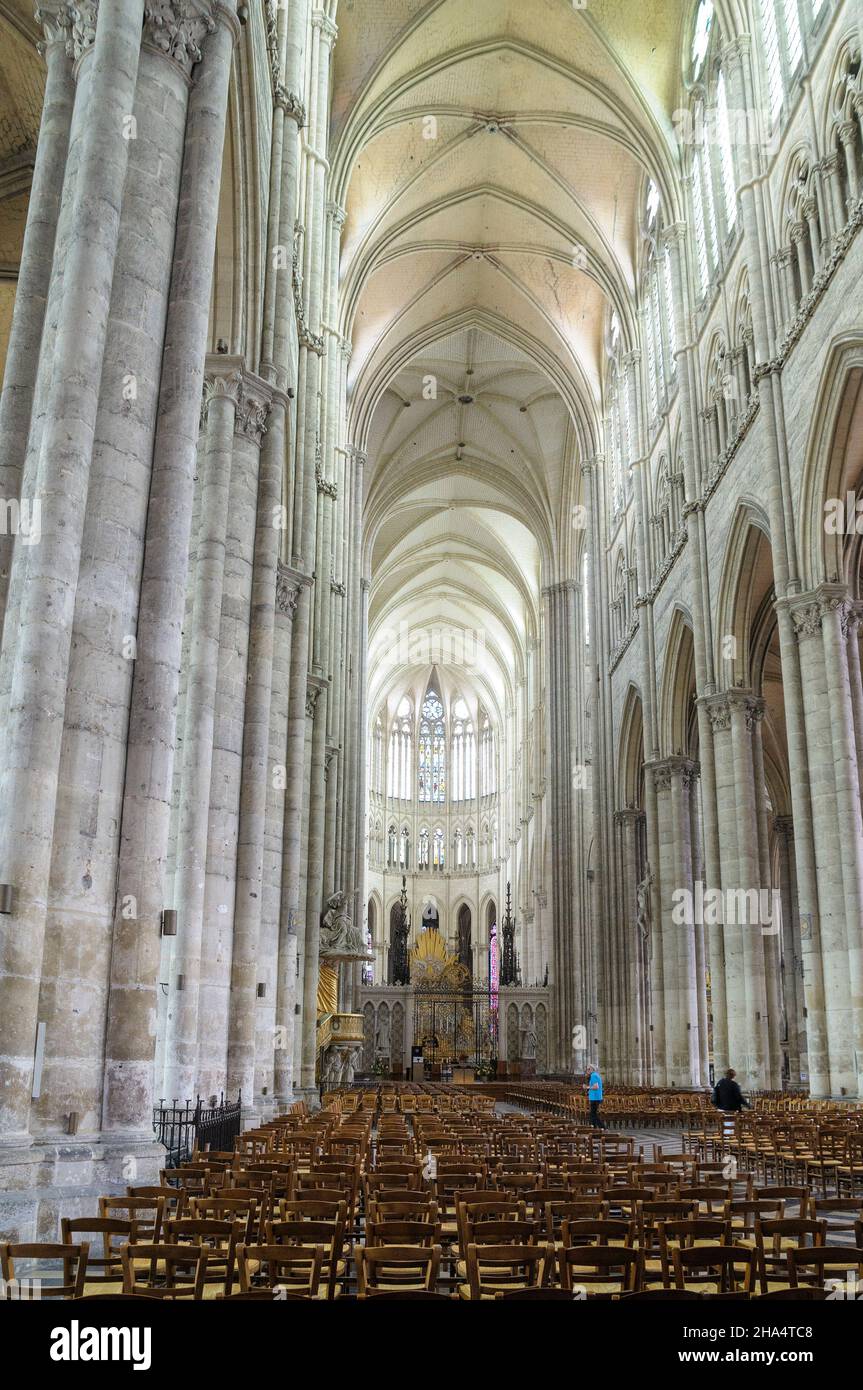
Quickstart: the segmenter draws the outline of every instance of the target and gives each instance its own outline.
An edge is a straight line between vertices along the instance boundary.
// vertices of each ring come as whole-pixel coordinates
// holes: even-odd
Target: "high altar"
[[[468,971],[448,948],[442,933],[436,928],[425,928],[418,935],[410,953],[410,984],[363,986],[359,993],[362,1027],[362,1072],[369,1075],[377,1067],[392,1078],[403,1079],[411,1064],[413,1049],[422,1049],[424,1079],[439,1079],[452,1073],[452,1080],[468,1080],[477,1076],[542,1074],[548,1066],[548,988],[516,986],[496,989],[472,982]]]

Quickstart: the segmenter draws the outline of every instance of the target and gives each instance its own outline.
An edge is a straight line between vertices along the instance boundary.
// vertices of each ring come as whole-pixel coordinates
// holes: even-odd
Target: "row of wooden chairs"
[[[162,1299],[202,1299],[211,1288],[217,1297],[231,1297],[235,1273],[241,1294],[260,1293],[272,1298],[282,1295],[319,1299],[324,1289],[326,1248],[322,1245],[248,1244],[237,1240],[234,1231],[229,1246],[216,1249],[186,1242],[128,1243],[119,1249],[123,1293]],[[512,1291],[548,1289],[555,1283],[572,1298],[609,1298],[639,1292],[645,1288],[645,1253],[627,1244],[554,1245],[521,1242],[469,1244],[465,1250],[464,1281],[457,1285],[457,1296],[464,1300],[484,1300]],[[676,1245],[670,1252],[669,1273],[663,1291],[749,1297],[755,1290],[758,1259],[756,1251],[724,1241]],[[439,1244],[375,1244],[354,1251],[358,1297],[437,1292],[443,1251]],[[863,1278],[863,1250],[814,1245],[789,1247],[784,1256],[788,1282],[777,1289],[762,1288],[763,1293],[782,1293],[803,1288],[833,1292],[834,1288],[857,1287]],[[88,1244],[54,1246],[38,1245],[0,1246],[0,1269],[7,1292],[18,1286],[17,1261],[54,1259],[63,1263],[63,1283],[44,1285],[41,1296],[72,1298],[87,1297]]]

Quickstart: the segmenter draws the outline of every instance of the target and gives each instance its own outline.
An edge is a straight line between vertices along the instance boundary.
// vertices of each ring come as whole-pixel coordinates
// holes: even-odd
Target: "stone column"
[[[0,500],[7,508],[5,523],[0,531],[0,630],[6,601],[16,529],[8,508],[13,500],[21,502],[19,532],[22,523],[32,527],[35,518],[33,497],[22,496],[22,482],[49,287],[51,282],[75,92],[71,55],[67,53],[68,19],[64,3],[55,8],[45,4],[38,13],[45,37],[46,83],[9,339],[0,402]]]
[[[5,638],[14,648],[0,808],[0,864],[3,880],[14,887],[14,906],[0,930],[0,1061],[8,1077],[0,1108],[0,1126],[6,1143],[20,1140],[27,1130],[36,1033],[39,985],[73,615],[110,302],[111,272],[116,251],[129,145],[124,132],[134,105],[144,0],[103,0],[94,32],[95,6],[80,7],[87,22],[85,41],[75,35],[81,61],[76,102],[88,116],[82,122],[79,173],[65,251],[65,292],[54,337],[43,349],[51,355],[53,371],[35,486],[42,508],[40,545],[16,548],[12,568],[27,567],[15,630]]]
[[[301,834],[304,789],[307,666],[311,597],[308,583],[304,583],[300,590],[292,626],[292,635],[286,751],[286,787],[285,798],[281,914],[279,932],[279,975],[277,987],[276,1025],[280,1038],[293,1037],[297,959],[303,948],[305,933],[305,912],[300,911]],[[277,1104],[288,1105],[293,1097],[293,1050],[287,1046],[276,1051],[274,1081]]]
[[[696,972],[695,912],[686,905],[693,900],[690,791],[697,768],[688,758],[674,757],[651,764],[657,797],[660,855],[658,868],[661,886],[660,905],[660,934],[663,969],[663,1002],[665,1017],[665,1064],[666,1084],[685,1087],[700,1084],[700,1054],[698,1016],[698,984]],[[688,900],[681,897],[681,893],[690,895]]]
[[[699,737],[698,748],[703,814],[703,876],[706,884],[718,887],[721,879],[717,782],[722,778],[714,751],[714,731],[706,702],[716,690],[704,506],[698,499],[701,491],[698,439],[698,383],[700,371],[697,341],[688,308],[695,298],[689,282],[685,224],[675,223],[663,230],[662,239],[668,251],[674,303],[677,351],[677,370],[681,402],[681,441],[683,456],[685,500],[682,511],[692,555],[691,572],[694,580],[693,629]],[[706,946],[711,975],[711,1006],[714,1064],[717,1072],[728,1067],[728,1033],[723,932],[721,924],[705,924]]]
[[[156,1007],[160,948],[158,927],[164,906],[183,622],[201,396],[231,59],[239,25],[228,4],[216,8],[216,29],[207,39],[190,96],[153,462],[137,629],[137,656],[131,696],[106,1035],[103,1127],[122,1143],[129,1134],[151,1135]]]
[[[645,1079],[644,1066],[645,1031],[648,1026],[645,1004],[645,941],[637,924],[637,890],[640,879],[639,860],[639,842],[644,814],[636,807],[614,812],[614,821],[617,827],[620,871],[620,894],[618,904],[618,937],[622,965],[617,984],[620,994],[618,1006],[622,1012],[626,1038],[626,1058],[620,1080],[637,1086]]]
[[[784,998],[787,1023],[789,1074],[792,1083],[800,1083],[802,1071],[808,1071],[806,1064],[806,1021],[802,982],[803,959],[800,938],[800,925],[794,866],[793,824],[789,816],[776,816],[773,825],[777,843],[779,867],[779,888],[782,906],[782,935]]]
[[[857,852],[841,830],[843,816],[837,804],[832,719],[843,721],[841,701],[831,697],[831,681],[825,665],[825,635],[822,629],[824,594],[801,595],[790,608],[799,647],[806,742],[810,775],[808,788],[814,837],[816,882],[814,899],[817,904],[820,924],[820,963],[823,971],[830,1095],[853,1094],[857,1084],[853,1037],[854,1033],[852,983],[854,966],[847,937],[844,860],[849,848],[853,859]],[[801,937],[805,958],[811,928],[801,895]],[[836,732],[841,745],[844,740],[844,729]],[[807,993],[807,1021],[812,1025]],[[810,1035],[810,1073],[812,1069],[812,1044]],[[796,789],[792,782],[792,809]]]
[[[236,363],[208,379],[206,391],[206,441],[201,482],[200,526],[194,574],[190,578],[194,593],[182,756],[180,815],[177,840],[175,896],[178,923],[170,969],[166,1046],[166,1095],[182,1099],[196,1096],[198,1007],[203,936],[208,831],[226,544],[235,423],[242,392],[242,374]]]
[[[574,724],[579,695],[579,680],[574,649],[576,621],[574,611],[576,585],[570,581],[545,588],[547,649],[549,662],[549,752],[551,783],[550,830],[554,871],[552,928],[553,938],[554,1045],[551,1050],[556,1070],[584,1069],[592,1048],[594,1008],[588,996],[584,924],[578,912],[579,895],[575,877],[576,863],[575,798],[585,792],[584,768],[577,745]],[[586,1047],[573,1051],[573,1028],[581,1028]]]
[[[345,728],[346,732],[344,794],[345,805],[354,808],[355,821],[352,828],[348,820],[345,825],[351,833],[346,834],[343,857],[345,890],[353,893],[351,914],[355,923],[362,919],[365,897],[360,881],[365,871],[365,849],[361,836],[366,810],[365,770],[366,762],[365,658],[366,650],[362,635],[365,606],[365,591],[362,576],[362,518],[366,454],[354,446],[351,450],[353,465],[353,491],[348,542],[349,571],[347,601],[348,605],[347,630],[350,665]]]
[[[737,922],[731,923],[726,916],[726,934],[741,942],[744,974],[743,1011],[744,1060],[740,1070],[748,1079],[748,1084],[759,1089],[768,1088],[770,1081],[768,1061],[767,1001],[762,934],[766,926],[760,919],[760,895],[765,886],[761,880],[758,846],[753,735],[756,721],[763,714],[763,704],[748,693],[729,692],[731,716],[731,743],[734,772],[737,825],[737,865],[736,884]],[[751,906],[753,893],[758,894],[759,909],[754,912]],[[748,895],[745,913],[741,911],[743,900],[741,894]]]
[[[210,783],[198,1014],[198,1064],[196,1088],[205,1098],[227,1089],[232,959],[236,953],[236,934],[239,921],[245,951],[250,929],[245,918],[247,885],[251,874],[255,910],[260,903],[260,863],[262,836],[250,845],[245,826],[240,825],[244,775],[257,755],[248,749],[247,738],[258,741],[257,762],[265,777],[270,671],[266,671],[266,694],[262,694],[259,667],[250,668],[249,655],[261,609],[253,605],[262,441],[268,436],[271,390],[261,378],[244,371],[240,401],[236,411],[225,548]],[[265,529],[273,533],[274,508],[278,505],[281,457],[264,483],[267,491]],[[266,577],[267,623],[272,624],[272,598],[278,542],[278,531],[271,539],[273,563]],[[256,700],[266,706],[263,712],[249,707]],[[265,645],[271,662],[271,629]],[[242,866],[242,885],[237,873]]]
[[[243,768],[237,860],[237,887],[233,927],[228,1064],[228,1093],[239,1090],[250,1104],[254,1100],[257,988],[259,981],[256,971],[262,911],[266,821],[271,782],[269,748],[277,605],[287,615],[298,590],[277,573],[280,533],[277,526],[285,451],[286,398],[275,399],[261,455],[258,489],[252,603],[243,750]]]
[[[781,892],[774,890],[768,827],[768,795],[764,765],[762,730],[765,706],[759,701],[753,709],[752,749],[756,819],[758,835],[758,858],[759,878],[762,894],[762,928],[761,933],[764,965],[767,1032],[767,1085],[771,1090],[782,1089],[782,1058],[780,1044],[784,1018],[781,970]]]
[[[155,47],[153,25],[146,21],[134,107],[135,139],[131,140],[117,248],[75,600],[53,843],[39,1013],[46,1026],[42,1097],[33,1114],[34,1128],[62,1133],[65,1113],[76,1112],[80,1136],[100,1130],[106,1007],[131,688],[136,652],[136,623],[171,267],[173,256],[192,56],[185,65]],[[70,951],[68,942],[78,936],[79,950]]]
[[[824,650],[824,662],[828,691],[833,773],[836,801],[836,818],[832,829],[841,836],[842,846],[841,858],[847,959],[852,1009],[852,1065],[857,1074],[857,1095],[863,1090],[863,820],[860,801],[860,775],[858,766],[848,661],[848,650],[852,612],[847,593],[840,587],[824,585],[819,592]]]
[[[308,855],[305,906],[306,928],[305,932],[302,1066],[301,1086],[305,1093],[315,1092],[317,993],[319,969],[318,957],[321,915],[323,907],[323,863],[326,798],[326,719],[329,690],[326,682],[320,680],[314,708],[311,755],[311,796],[308,820]]]

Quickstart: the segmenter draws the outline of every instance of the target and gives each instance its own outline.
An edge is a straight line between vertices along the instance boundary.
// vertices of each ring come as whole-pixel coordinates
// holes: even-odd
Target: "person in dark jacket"
[[[713,1094],[713,1102],[720,1110],[730,1112],[739,1112],[743,1107],[750,1108],[748,1103],[743,1096],[740,1087],[735,1079],[736,1073],[733,1069],[729,1069],[724,1076],[716,1084]]]

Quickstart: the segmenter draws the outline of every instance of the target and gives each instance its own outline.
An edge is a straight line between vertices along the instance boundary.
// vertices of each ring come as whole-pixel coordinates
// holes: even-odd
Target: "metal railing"
[[[166,1168],[173,1168],[189,1160],[195,1151],[233,1151],[235,1138],[241,1133],[241,1095],[233,1102],[225,1102],[223,1092],[217,1105],[205,1105],[199,1096],[193,1106],[191,1099],[180,1105],[175,1097],[169,1105],[162,1099],[153,1111],[153,1127],[158,1139],[166,1148]]]

